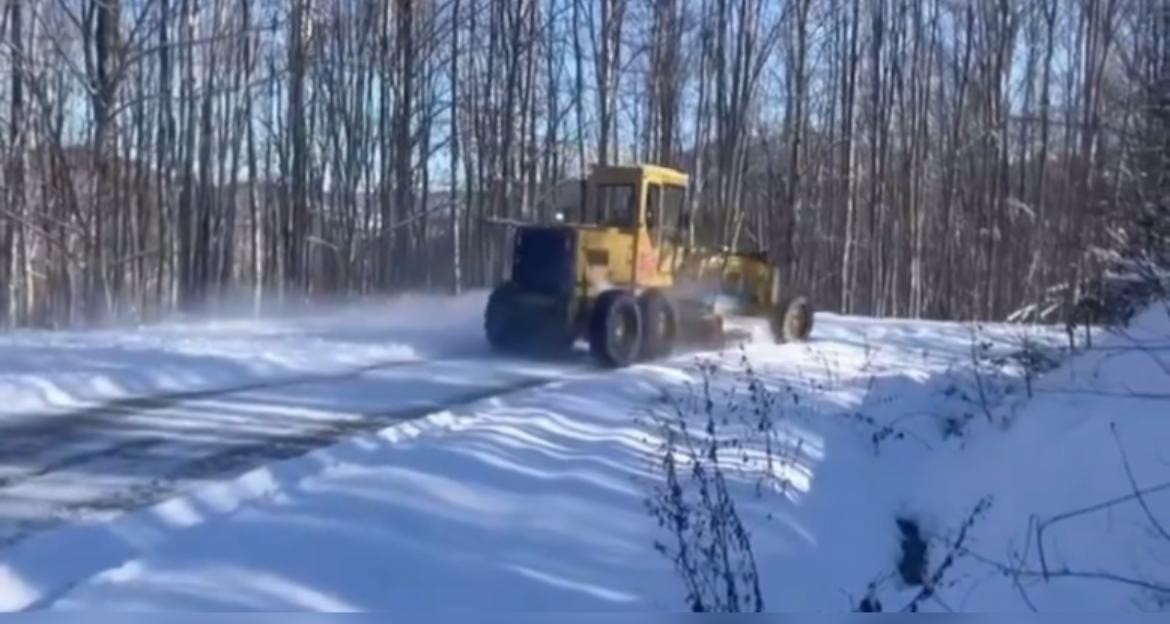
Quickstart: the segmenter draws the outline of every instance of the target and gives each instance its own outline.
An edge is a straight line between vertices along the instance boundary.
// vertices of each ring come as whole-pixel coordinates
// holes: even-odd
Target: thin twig
[[[905,612],[916,612],[922,602],[935,596],[937,587],[941,584],[947,572],[954,564],[964,548],[968,533],[982,514],[989,508],[991,503],[990,499],[985,497],[979,501],[960,527],[959,532],[942,561],[912,600],[901,610]]]
[[[1117,444],[1118,448],[1127,477],[1136,499],[1143,510],[1147,518],[1163,538],[1170,542],[1170,534],[1159,521],[1148,505],[1139,488],[1126,452],[1122,443],[1116,427],[1116,423],[1110,422],[1110,429]]]
[[[1170,400],[1170,393],[1142,392],[1133,392],[1135,391],[1122,392],[1068,388],[1069,389],[1050,389],[1038,388],[1036,390],[1037,394],[1049,394],[1102,397],[1102,398],[1144,400],[1163,401]]]
[[[980,406],[988,422],[992,423],[994,420],[986,393],[984,388],[983,377],[980,368],[980,361],[978,353],[978,328],[972,328],[972,336],[971,351],[973,370],[980,401]]]
[[[1149,582],[1108,572],[1088,572],[1075,570],[1065,567],[1052,570],[1035,570],[1007,565],[964,548],[961,553],[994,568],[1005,574],[1020,577],[1042,578],[1046,581],[1056,578],[1071,578],[1106,581],[1145,589],[1159,593],[1170,593],[1170,586],[1164,586]]]
[[[1081,516],[1091,514],[1143,496],[1149,494],[1165,490],[1170,490],[1170,480],[1156,485],[1134,491],[1129,494],[1113,498],[1106,501],[1059,514],[1048,519],[1036,522],[1036,531],[1038,555],[1043,573],[1048,571],[1047,559],[1044,547],[1044,532],[1050,527],[1058,523]]]

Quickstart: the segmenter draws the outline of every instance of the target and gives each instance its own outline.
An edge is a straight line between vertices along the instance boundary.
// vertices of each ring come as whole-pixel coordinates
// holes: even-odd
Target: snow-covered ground
[[[932,456],[911,488],[913,511],[931,528],[957,530],[980,496],[990,496],[991,507],[972,527],[965,554],[950,575],[961,582],[950,590],[947,605],[953,608],[1036,609],[1048,611],[1166,610],[1170,603],[1170,501],[1170,302],[1156,305],[1137,316],[1125,330],[1104,338],[1042,379],[1033,398],[1017,410],[1014,428],[1005,435],[984,435],[962,453]]]
[[[481,294],[451,300],[407,299],[384,305],[367,305],[294,318],[171,324],[141,329],[84,333],[18,332],[0,337],[0,547],[10,545],[71,518],[106,516],[125,508],[158,501],[194,483],[231,476],[256,465],[330,443],[354,431],[378,429],[392,423],[418,417],[445,406],[543,382],[582,366],[581,362],[538,364],[491,359],[480,335]]]
[[[93,335],[19,334],[0,343],[8,367],[0,375],[1,425],[32,432],[43,423],[78,421],[78,402],[249,384],[279,385],[198,398],[172,397],[161,406],[133,401],[79,421],[98,424],[34,436],[33,456],[5,445],[0,468],[0,510],[10,534],[26,535],[0,551],[0,608],[345,610],[366,609],[685,610],[685,584],[655,542],[675,543],[645,508],[659,465],[662,431],[649,415],[668,416],[662,393],[679,401],[703,386],[696,361],[714,361],[711,413],[724,433],[754,414],[750,379],[764,382],[773,418],[776,463],[748,462],[785,487],[757,492],[754,481],[734,479],[731,488],[751,542],[767,610],[848,610],[870,587],[888,611],[909,603],[920,588],[898,588],[899,534],[895,518],[905,517],[942,536],[956,530],[982,495],[994,496],[992,507],[970,529],[965,548],[923,610],[1110,609],[1129,607],[1135,584],[1026,576],[1017,582],[995,566],[1013,563],[1007,548],[1027,537],[1029,513],[1056,514],[1124,495],[1132,490],[1108,423],[1115,419],[1136,481],[1147,486],[1170,478],[1167,411],[1170,317],[1153,309],[1134,324],[1144,351],[1123,350],[1118,337],[1039,379],[1024,378],[1014,354],[1048,352],[1062,344],[1062,333],[987,326],[819,315],[813,341],[802,345],[755,344],[721,354],[690,354],[617,372],[597,371],[584,362],[526,363],[487,358],[478,330],[482,296],[457,301],[402,302],[378,316],[366,308],[276,323],[191,324]],[[1132,501],[1046,530],[1048,568],[1167,580],[1170,543]],[[112,441],[147,439],[145,450],[102,455],[95,461],[44,460]],[[48,518],[69,507],[92,510],[72,524],[31,532],[21,520]],[[1158,491],[1140,501],[1170,525],[1170,492]],[[152,503],[110,519],[74,500],[108,499],[113,510]],[[248,458],[223,469],[193,469],[225,454]],[[941,541],[928,550],[927,571],[937,569],[948,547]],[[701,401],[682,411],[700,431],[707,411]],[[1036,571],[1035,546],[1016,568]],[[276,435],[291,435],[293,451],[282,453]],[[262,462],[313,446],[321,447],[295,458]],[[153,487],[160,471],[181,476]]]

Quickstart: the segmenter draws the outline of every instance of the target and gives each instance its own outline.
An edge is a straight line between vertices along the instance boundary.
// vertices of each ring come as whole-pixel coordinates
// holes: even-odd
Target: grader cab
[[[682,344],[722,344],[725,340],[724,322],[727,315],[766,318],[777,341],[806,340],[813,326],[813,311],[806,298],[781,292],[779,276],[764,254],[707,248],[693,243],[691,216],[684,205],[689,176],[677,170],[654,165],[596,166],[583,184],[583,193],[575,215],[556,224],[522,224],[515,230],[510,278],[492,290],[483,319],[488,343],[503,352],[552,354],[569,350],[578,339],[585,339],[594,355],[606,366],[619,367],[667,356]]]

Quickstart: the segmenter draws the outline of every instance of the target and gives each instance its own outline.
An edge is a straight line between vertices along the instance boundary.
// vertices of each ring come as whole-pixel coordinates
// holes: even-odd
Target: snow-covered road
[[[357,432],[377,429],[436,411],[552,381],[583,364],[535,365],[473,358],[421,362],[396,362],[369,366],[353,372],[281,381],[242,391],[210,390],[151,398],[126,400],[62,415],[35,417],[0,429],[0,548],[68,519],[118,511],[156,502],[191,484],[225,478],[265,462],[297,455]]]
[[[346,309],[342,314],[281,320],[174,324],[138,330],[78,333],[19,332],[0,341],[0,522],[0,550],[65,521],[99,518],[156,502],[199,483],[227,478],[266,462],[294,456],[361,431],[373,430],[439,410],[545,383],[589,366],[584,357],[538,363],[505,360],[487,353],[475,322],[481,297],[472,296],[440,305],[425,300]]]

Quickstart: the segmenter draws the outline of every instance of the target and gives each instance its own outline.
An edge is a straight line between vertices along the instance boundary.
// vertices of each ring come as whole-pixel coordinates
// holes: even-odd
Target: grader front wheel
[[[638,300],[633,293],[621,290],[611,290],[603,293],[597,298],[590,313],[588,337],[591,352],[606,365],[612,367],[625,367],[637,361],[640,355],[643,337],[643,320]]]
[[[644,292],[639,298],[639,303],[643,326],[641,358],[648,361],[668,356],[673,352],[678,335],[678,314],[671,300],[662,291],[651,289]]]
[[[799,342],[807,340],[813,328],[814,320],[814,310],[807,298],[802,296],[794,299],[778,309],[773,319],[773,332],[778,342]]]

